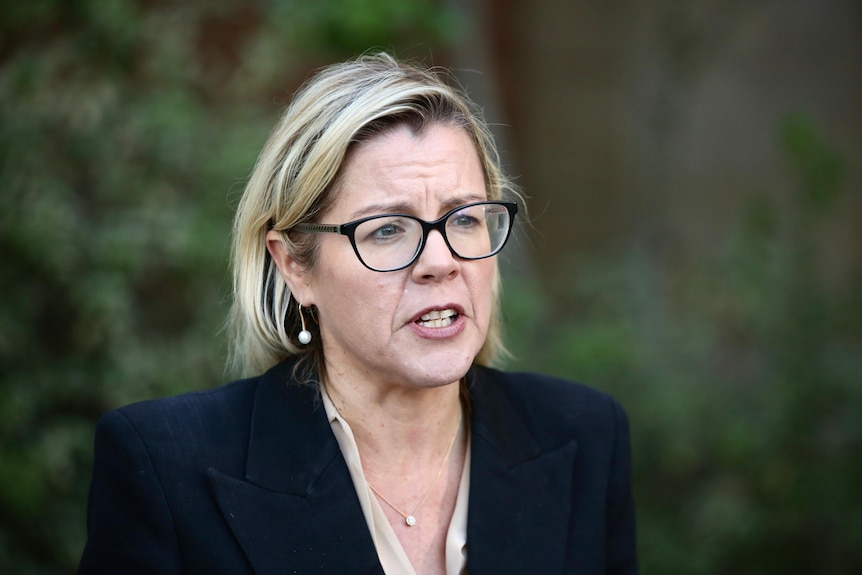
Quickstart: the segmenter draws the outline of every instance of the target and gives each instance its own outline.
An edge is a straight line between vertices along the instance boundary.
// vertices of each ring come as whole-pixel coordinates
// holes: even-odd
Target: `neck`
[[[419,389],[394,386],[383,389],[354,384],[347,380],[337,379],[327,379],[324,386],[338,412],[350,425],[362,456],[395,465],[410,462],[415,465],[418,458],[430,461],[439,461],[440,452],[446,450],[461,420],[460,381],[443,386]]]

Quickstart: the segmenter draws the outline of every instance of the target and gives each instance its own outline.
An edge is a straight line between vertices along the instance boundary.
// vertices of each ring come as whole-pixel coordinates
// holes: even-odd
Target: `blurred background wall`
[[[257,153],[289,96],[314,68],[376,48],[452,68],[494,126],[507,166],[528,195],[529,218],[503,260],[510,368],[555,373],[611,391],[624,403],[632,419],[642,572],[649,574],[787,573],[846,574],[862,572],[862,289],[860,163],[862,152],[862,6],[855,0],[670,1],[456,0],[188,0],[38,0],[0,5],[0,573],[70,573],[82,548],[93,427],[101,412],[132,401],[225,382],[223,323],[229,300],[227,261],[231,214]]]

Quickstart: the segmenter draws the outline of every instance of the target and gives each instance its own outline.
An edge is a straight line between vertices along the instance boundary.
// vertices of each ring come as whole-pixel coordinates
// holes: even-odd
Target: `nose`
[[[428,235],[424,247],[412,269],[412,274],[415,281],[435,281],[457,274],[460,268],[461,262],[449,248],[439,230],[431,230]]]

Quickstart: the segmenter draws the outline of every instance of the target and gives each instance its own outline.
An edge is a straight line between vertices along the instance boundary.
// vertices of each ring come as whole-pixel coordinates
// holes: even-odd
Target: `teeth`
[[[425,327],[436,328],[445,327],[453,323],[455,315],[456,317],[458,313],[451,309],[444,310],[434,310],[422,315],[418,323]]]
[[[434,320],[447,318],[458,314],[454,310],[450,309],[445,310],[433,310],[421,316],[421,320],[424,321]]]

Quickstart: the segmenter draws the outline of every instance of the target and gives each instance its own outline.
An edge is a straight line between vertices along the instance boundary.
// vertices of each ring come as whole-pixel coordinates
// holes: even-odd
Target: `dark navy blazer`
[[[289,383],[292,365],[288,360],[259,377],[235,382],[215,389],[135,404],[104,415],[96,430],[95,457],[88,511],[88,539],[78,574],[257,574],[383,574],[348,470],[314,387]],[[472,455],[467,534],[468,569],[471,575],[536,574],[633,574],[637,573],[627,417],[618,404],[605,394],[577,384],[540,375],[508,373],[476,367],[469,374]]]

